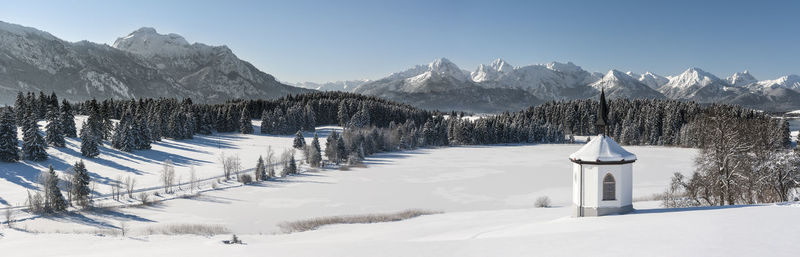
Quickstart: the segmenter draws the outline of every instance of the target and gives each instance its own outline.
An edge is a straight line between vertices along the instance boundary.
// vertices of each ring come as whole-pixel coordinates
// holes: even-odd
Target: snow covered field
[[[532,208],[536,197],[549,196],[555,205],[568,205],[571,198],[571,162],[565,157],[580,148],[580,144],[566,145],[534,145],[455,147],[380,154],[366,160],[367,168],[354,168],[349,171],[327,170],[307,173],[275,181],[233,189],[205,192],[200,196],[188,199],[175,199],[153,207],[121,209],[119,215],[94,215],[87,213],[78,223],[65,223],[63,219],[40,218],[21,224],[34,231],[53,231],[90,230],[100,224],[115,225],[124,219],[131,228],[151,226],[155,224],[192,223],[221,224],[238,233],[274,233],[279,222],[324,216],[398,211],[413,208],[447,211],[495,210],[521,208]],[[672,172],[689,172],[695,149],[648,147],[628,147],[641,158],[634,165],[634,197],[648,196],[664,191]]]
[[[66,138],[67,147],[63,148],[50,147],[46,150],[49,156],[47,161],[39,162],[23,161],[16,163],[0,163],[0,206],[7,205],[17,206],[25,203],[28,190],[38,189],[37,176],[50,165],[61,175],[77,161],[83,159],[93,181],[97,182],[96,191],[106,194],[110,193],[110,183],[128,177],[136,179],[136,188],[160,186],[159,174],[165,161],[170,160],[174,163],[177,177],[184,183],[189,180],[189,168],[194,167],[199,179],[222,176],[222,166],[219,159],[221,153],[230,156],[239,156],[244,169],[253,169],[260,154],[265,156],[268,145],[279,155],[285,149],[291,149],[293,136],[268,136],[257,133],[253,134],[224,133],[207,136],[197,135],[191,140],[177,140],[166,139],[152,144],[152,149],[145,151],[124,152],[111,148],[107,143],[101,149],[101,154],[96,158],[84,158],[80,153],[80,141],[75,138]],[[320,127],[318,132],[323,140],[334,127]],[[80,116],[75,119],[78,129],[86,117]],[[313,133],[306,133],[307,141],[311,140]],[[260,130],[258,122],[253,121],[256,131]],[[47,122],[40,122],[41,130]],[[23,137],[20,131],[19,138]]]
[[[800,224],[788,221],[800,215],[800,204],[661,210],[656,201],[634,202],[635,214],[577,219],[570,217],[571,163],[567,158],[580,144],[558,145],[501,145],[437,148],[376,155],[367,159],[367,167],[344,170],[325,169],[253,185],[223,184],[232,187],[216,190],[207,188],[197,197],[173,199],[147,207],[116,208],[101,212],[86,212],[60,217],[31,217],[16,223],[15,229],[0,229],[0,249],[22,256],[249,256],[253,255],[298,256],[566,256],[582,255],[603,256],[670,256],[693,255],[715,256],[792,255],[787,239],[800,237]],[[96,176],[112,179],[119,174],[136,175],[143,185],[156,186],[160,162],[168,158],[176,162],[178,175],[193,165],[202,177],[219,176],[218,153],[239,154],[246,169],[271,145],[278,149],[289,147],[292,137],[225,134],[182,141],[167,141],[153,145],[153,150],[124,154],[105,148],[102,156],[109,161],[89,160],[87,166]],[[690,173],[697,150],[667,147],[627,146],[627,150],[637,154],[639,160],[634,165],[634,198],[646,198],[665,189],[672,172]],[[441,214],[429,215],[398,222],[354,225],[334,225],[302,233],[280,234],[276,225],[282,222],[325,216],[394,212],[411,208],[445,211]],[[220,242],[230,238],[230,234],[211,236],[179,235],[147,235],[142,231],[175,224],[197,224],[220,225],[239,235],[246,245],[225,245]],[[80,154],[52,148],[47,152],[57,156],[48,161],[57,164],[75,162]],[[9,186],[0,188],[3,197],[25,187],[7,175],[0,182]],[[538,196],[548,196],[553,200],[554,208],[533,208]],[[124,223],[129,236],[121,237],[107,232],[118,231]],[[2,166],[7,174],[15,169]],[[323,133],[334,128],[320,128]],[[26,163],[8,165],[33,166]],[[46,242],[49,247],[37,247]]]

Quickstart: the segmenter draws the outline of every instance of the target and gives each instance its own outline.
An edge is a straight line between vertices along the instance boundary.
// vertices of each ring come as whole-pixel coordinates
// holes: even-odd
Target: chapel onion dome
[[[604,135],[600,135],[595,137],[589,142],[577,151],[569,156],[569,158],[572,162],[580,164],[620,164],[631,163],[637,160],[637,156],[629,152],[616,143],[612,138]]]

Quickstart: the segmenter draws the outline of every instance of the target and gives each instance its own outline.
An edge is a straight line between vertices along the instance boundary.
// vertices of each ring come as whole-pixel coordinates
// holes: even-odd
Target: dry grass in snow
[[[392,222],[404,220],[424,215],[436,214],[443,213],[439,211],[434,211],[414,209],[402,211],[401,212],[377,214],[356,215],[338,216],[325,217],[289,222],[285,222],[278,225],[281,230],[285,233],[303,232],[316,229],[326,225],[341,224],[363,224],[385,222]]]

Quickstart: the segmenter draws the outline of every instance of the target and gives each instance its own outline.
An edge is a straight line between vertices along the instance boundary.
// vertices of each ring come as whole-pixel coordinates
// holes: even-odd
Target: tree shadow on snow
[[[163,146],[167,148],[170,148],[183,151],[187,151],[196,153],[205,154],[211,154],[207,151],[204,151],[179,145],[173,142],[165,141],[167,140],[164,140],[160,141],[154,142],[151,144],[156,145]]]
[[[217,196],[201,195],[200,195],[192,197],[186,199],[199,201],[212,203],[231,204],[231,203],[240,201],[242,201],[237,199],[224,197]]]
[[[179,141],[187,144],[198,145],[208,147],[223,149],[238,149],[238,146],[229,141],[236,140],[241,140],[245,139],[244,137],[231,135],[228,133],[221,134],[215,133],[211,135],[194,135],[192,139]]]
[[[629,214],[646,214],[667,213],[683,212],[698,211],[717,210],[726,209],[730,209],[750,207],[761,206],[759,205],[728,205],[724,206],[708,206],[696,207],[674,208],[666,208],[644,209],[636,209]]]
[[[89,226],[99,228],[107,228],[118,229],[118,226],[107,221],[87,216],[83,213],[79,212],[69,212],[65,213],[52,215],[43,215],[29,218],[32,220],[39,218],[65,223],[71,223]],[[117,221],[130,221],[153,222],[154,221],[134,215],[121,213],[113,210],[95,210],[87,213],[95,214],[99,216]]]

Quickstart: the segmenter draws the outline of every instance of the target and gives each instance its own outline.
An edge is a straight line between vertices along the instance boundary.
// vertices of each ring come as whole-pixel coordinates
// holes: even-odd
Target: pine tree
[[[167,121],[167,135],[174,139],[180,140],[185,138],[184,131],[184,117],[180,110],[176,110],[171,113],[168,123]]]
[[[314,133],[314,136],[312,141],[312,145],[316,150],[319,153],[321,153],[321,147],[319,141],[318,134],[316,133]]]
[[[46,116],[48,123],[45,128],[46,130],[46,136],[45,140],[50,146],[59,147],[65,147],[65,141],[58,111],[58,108],[56,107],[49,106],[50,110],[49,109]]]
[[[326,146],[325,155],[329,161],[337,163],[339,163],[338,142],[338,133],[334,131],[329,134],[329,135],[326,140]]]
[[[106,140],[111,139],[112,133],[114,129],[114,125],[112,119],[111,121],[111,116],[113,111],[111,106],[113,105],[113,99],[109,100],[104,100],[101,107],[99,111],[98,117],[102,120],[97,124],[100,124],[100,134],[97,135],[101,136],[101,140]]]
[[[47,159],[47,154],[45,150],[47,146],[43,138],[39,132],[37,121],[35,115],[32,111],[29,111],[30,115],[27,115],[24,120],[23,133],[23,143],[22,148],[24,159],[34,161],[42,161]]]
[[[136,112],[133,123],[132,128],[134,132],[134,143],[135,149],[144,150],[151,148],[151,140],[152,142],[150,127],[147,121],[146,115],[142,105],[139,105]]]
[[[74,138],[77,137],[77,132],[74,115],[72,111],[72,106],[65,100],[63,100],[61,106],[60,115],[59,120],[61,124],[62,134],[66,137]]]
[[[297,134],[296,132],[295,137],[293,143],[293,147],[297,149],[302,149],[306,144],[305,145],[305,140],[303,136],[302,131],[297,131]]]
[[[80,134],[81,144],[81,155],[91,158],[95,157],[99,155],[99,145],[102,139],[102,130],[103,122],[100,116],[99,109],[95,99],[94,99],[89,102],[88,110],[89,116],[83,123]]]
[[[348,155],[347,149],[342,136],[338,136],[340,137],[337,137],[337,143],[336,145],[337,149],[337,162],[346,159]]]
[[[24,122],[25,115],[28,109],[28,100],[22,92],[18,92],[14,108],[15,116],[15,121],[17,126],[21,126],[25,123]]]
[[[244,107],[241,112],[240,118],[239,121],[239,129],[242,134],[251,134],[253,133],[253,129],[252,124],[247,107]]]
[[[122,151],[129,152],[135,149],[134,140],[134,132],[131,128],[131,118],[130,108],[128,108],[122,116],[113,133],[112,138],[111,144],[113,148],[118,149]]]
[[[263,181],[267,180],[267,176],[266,169],[263,158],[259,156],[255,170],[255,179],[258,181]]]
[[[304,115],[305,121],[304,128],[302,128],[306,131],[315,131],[316,121],[316,113],[310,103],[307,103],[304,109]]]
[[[322,159],[321,155],[321,151],[318,136],[316,132],[311,144],[305,146],[304,150],[307,163],[312,167],[320,167]]]
[[[39,97],[37,101],[36,100],[36,105],[33,111],[37,118],[38,119],[44,119],[48,109],[49,103],[48,97],[41,91],[39,91]]]
[[[263,134],[269,134],[274,133],[272,128],[273,126],[271,118],[271,112],[265,109],[262,113],[261,118],[261,123],[260,132]]]
[[[19,160],[19,151],[17,139],[17,127],[15,124],[16,121],[14,116],[9,109],[5,109],[2,114],[2,118],[0,118],[0,161],[7,162],[15,162]]]
[[[54,170],[51,164],[49,170],[45,178],[45,210],[52,212],[58,212],[66,210],[68,204],[64,198],[58,186],[60,180]]]
[[[292,153],[289,161],[287,174],[297,174],[297,169],[296,162],[295,158],[294,153]]]
[[[151,134],[150,135],[151,141],[160,141],[164,134],[162,130],[162,124],[163,122],[162,115],[159,110],[160,102],[155,105],[151,106],[148,112],[147,122],[149,126]]]
[[[368,110],[366,108],[362,108],[362,109],[352,116],[352,117],[349,121],[348,126],[351,127],[358,128],[362,128],[366,127],[370,125],[370,118]]]
[[[72,190],[73,199],[77,205],[85,207],[90,204],[89,198],[91,191],[89,187],[90,179],[89,174],[84,165],[83,160],[77,162],[73,165],[73,169],[75,173],[73,177],[72,184]]]

